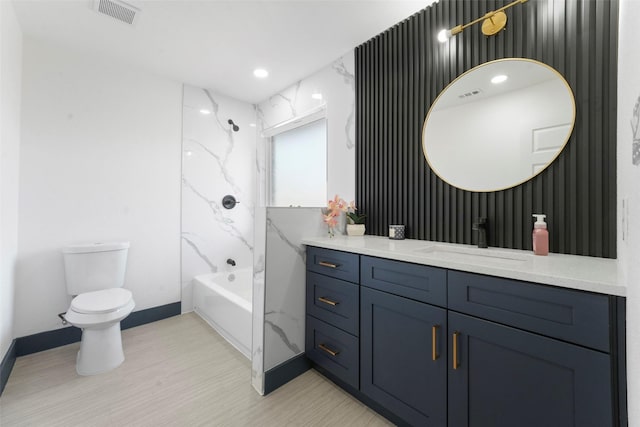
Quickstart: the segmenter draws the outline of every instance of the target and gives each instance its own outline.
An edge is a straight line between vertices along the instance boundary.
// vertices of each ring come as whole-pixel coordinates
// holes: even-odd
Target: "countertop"
[[[599,293],[626,297],[626,284],[622,282],[617,260],[592,257],[550,253],[546,256],[536,256],[530,251],[495,248],[480,249],[474,246],[408,239],[402,240],[392,240],[386,237],[374,236],[336,236],[332,238],[327,237],[303,238],[302,243],[306,245],[343,251],[437,267],[501,277]]]

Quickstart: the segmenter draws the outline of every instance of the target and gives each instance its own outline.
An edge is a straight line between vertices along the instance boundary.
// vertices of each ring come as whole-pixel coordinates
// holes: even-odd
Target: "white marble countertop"
[[[336,236],[332,238],[326,237],[303,238],[302,243],[307,245],[438,267],[526,281],[619,296],[626,296],[626,284],[622,282],[617,260],[601,258],[551,253],[547,256],[537,256],[529,251],[495,248],[480,249],[474,246],[408,239],[404,240],[394,240],[378,236]]]

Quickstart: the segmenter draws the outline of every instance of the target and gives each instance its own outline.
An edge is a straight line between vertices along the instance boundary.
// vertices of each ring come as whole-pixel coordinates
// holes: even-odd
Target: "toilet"
[[[72,245],[63,248],[63,252],[67,293],[74,296],[70,306],[64,316],[66,322],[82,329],[80,349],[77,354],[76,369],[79,375],[93,375],[107,372],[117,367],[124,361],[120,325],[120,321],[130,314],[135,306],[132,294],[129,290],[123,289],[129,242],[113,242]]]

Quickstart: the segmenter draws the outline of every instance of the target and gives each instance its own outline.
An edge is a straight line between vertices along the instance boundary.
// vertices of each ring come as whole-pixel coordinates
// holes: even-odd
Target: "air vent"
[[[483,90],[477,89],[467,92],[462,94],[458,96],[461,99],[467,99],[481,94]]]
[[[125,23],[132,25],[135,24],[136,19],[140,11],[141,10],[120,0],[95,0],[94,5],[95,10],[99,13],[113,18]]]

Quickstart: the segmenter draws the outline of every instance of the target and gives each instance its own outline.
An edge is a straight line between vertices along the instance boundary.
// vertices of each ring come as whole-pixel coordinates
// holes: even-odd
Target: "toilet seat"
[[[70,309],[77,313],[88,314],[102,314],[117,311],[127,305],[132,299],[132,293],[128,290],[121,288],[111,288],[102,290],[84,293],[77,296],[72,300]]]

